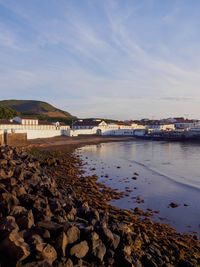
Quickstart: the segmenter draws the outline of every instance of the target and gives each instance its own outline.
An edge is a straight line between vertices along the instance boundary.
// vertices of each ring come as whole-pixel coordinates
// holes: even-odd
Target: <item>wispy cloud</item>
[[[152,0],[152,5],[147,5],[147,1],[128,1],[122,5],[121,1],[86,1],[79,5],[74,1],[43,1],[39,7],[32,1],[9,1],[0,2],[0,10],[2,5],[6,8],[8,15],[3,17],[0,23],[0,45],[3,49],[0,53],[1,58],[0,73],[0,89],[2,98],[34,98],[53,101],[64,108],[70,108],[70,111],[82,116],[102,115],[106,113],[116,117],[125,117],[129,115],[145,116],[145,114],[165,114],[172,110],[176,113],[175,107],[170,106],[172,102],[178,102],[177,109],[178,114],[184,105],[195,104],[200,97],[199,85],[200,81],[200,67],[198,58],[200,58],[199,39],[194,36],[199,31],[195,25],[196,19],[193,23],[192,43],[186,39],[186,34],[179,33],[185,30],[184,15],[178,26],[172,29],[181,15],[178,7],[169,1],[166,10],[162,6],[155,12]],[[187,6],[182,5],[182,11],[186,12]],[[154,12],[154,17],[149,15],[148,11]],[[199,110],[195,109],[196,114],[200,116]],[[189,48],[191,44],[195,52]]]

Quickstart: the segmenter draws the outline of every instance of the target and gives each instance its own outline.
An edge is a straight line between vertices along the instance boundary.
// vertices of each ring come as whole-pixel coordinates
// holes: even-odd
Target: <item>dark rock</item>
[[[129,212],[112,208],[110,210],[110,215],[105,211],[107,207],[104,201],[100,207],[104,192],[105,199],[110,197],[109,193],[102,184],[95,184],[98,176],[84,177],[79,178],[77,193],[81,198],[81,189],[83,189],[83,198],[90,198],[96,209],[76,197],[75,193],[72,189],[76,183],[76,178],[83,174],[82,170],[73,169],[78,161],[70,162],[53,158],[46,160],[40,165],[38,161],[30,156],[23,150],[5,146],[0,148],[0,257],[0,267],[15,266],[38,266],[45,267],[54,266],[58,267],[105,266],[133,266],[137,267],[154,266],[171,267],[172,263],[176,266],[194,266],[187,259],[194,259],[198,263],[198,254],[199,248],[196,234],[189,242],[189,236],[178,235],[161,224],[156,224],[146,219],[141,222]],[[135,208],[135,214],[142,215],[146,214],[139,208]],[[59,179],[60,169],[62,174],[66,171],[67,180],[63,175]],[[55,173],[58,183],[50,176]],[[169,207],[178,207],[176,203],[172,202]],[[100,185],[104,189],[99,191],[96,199],[96,194]],[[137,179],[139,174],[135,173],[133,179]],[[68,175],[72,182],[68,186]],[[141,203],[139,196],[134,198]],[[126,191],[132,192],[127,186]],[[93,187],[91,193],[89,187]],[[41,169],[42,164],[45,170]],[[111,188],[110,192],[114,194]],[[167,231],[162,233],[163,229]],[[155,224],[155,232],[153,228]]]
[[[0,213],[1,213],[5,216],[6,216],[10,213],[12,208],[13,208],[13,206],[19,205],[19,200],[14,196],[8,192],[4,189],[1,188],[0,193]]]
[[[30,253],[30,248],[28,244],[24,242],[24,239],[20,237],[20,236],[15,230],[11,232],[0,242],[0,253],[3,257],[5,262],[9,263],[7,264],[15,263],[16,265],[20,262],[28,257]]]
[[[16,224],[15,219],[13,216],[8,216],[6,217],[1,219],[0,222],[0,240],[4,238],[6,235],[14,230],[17,232],[19,229],[18,225]]]
[[[134,213],[138,215],[143,215],[143,210],[142,212],[141,208],[137,207],[134,209]]]
[[[52,265],[50,264],[45,260],[41,261],[36,261],[27,263],[22,266],[24,267],[52,267]]]
[[[109,247],[116,249],[118,246],[120,241],[120,237],[117,235],[112,233],[108,228],[102,227],[101,229],[100,227],[99,234],[102,240],[106,246],[106,247],[110,248]]]
[[[103,261],[104,256],[106,252],[106,248],[102,241],[99,239],[95,241],[94,241],[92,245],[92,253],[95,257],[101,261]]]
[[[143,256],[142,257],[140,260],[144,267],[158,267],[158,266],[154,260],[152,259],[151,255],[147,254]]]
[[[73,267],[73,263],[71,259],[66,260],[68,261],[62,266],[65,267]]]
[[[57,253],[53,246],[52,246],[49,244],[47,244],[43,249],[41,253],[42,253],[42,257],[50,264],[52,265],[52,264],[57,258]]]
[[[136,262],[134,262],[134,267],[143,267],[141,262],[139,261],[141,260],[136,260]]]
[[[162,255],[160,251],[160,249],[159,249],[155,246],[152,244],[149,246],[149,251],[152,256],[153,254],[156,258],[160,257],[161,259]]]
[[[4,159],[0,159],[0,165],[7,165],[8,164],[8,160]]]
[[[115,255],[114,251],[109,249],[109,251],[108,249],[104,257],[104,262],[105,260],[106,265],[111,265],[111,267],[114,263],[114,255]]]
[[[15,218],[18,225],[21,230],[26,229],[27,229],[31,228],[34,224],[34,219],[33,215],[32,210],[27,211],[24,207],[19,206],[15,206],[12,210],[11,215],[13,215]]]
[[[72,220],[73,221],[76,214],[77,214],[77,211],[73,206],[67,205],[63,208],[65,210],[66,214],[68,220]]]
[[[63,229],[63,225],[61,225],[52,221],[47,221],[43,220],[45,221],[39,221],[37,224],[38,227],[41,228],[46,229],[50,231],[58,231]]]
[[[66,255],[67,238],[66,234],[63,232],[61,232],[59,236],[57,238],[55,242],[55,247],[58,252],[63,256],[65,257]]]
[[[17,197],[19,197],[25,194],[27,194],[27,192],[24,186],[22,185],[17,184],[17,185],[12,188],[12,194],[13,194]]]
[[[178,263],[178,265],[176,266],[181,267],[193,267],[194,265],[190,262],[184,259],[181,259]]]
[[[112,247],[115,249],[113,250],[117,249],[118,246],[120,242],[120,236],[116,234],[113,234],[113,238],[114,238],[112,243]]]
[[[171,202],[169,205],[169,207],[175,208],[179,206],[180,205],[174,202]]]
[[[57,258],[57,253],[53,246],[52,246],[49,244],[45,243],[41,237],[42,236],[37,235],[33,235],[32,237],[31,244],[32,247],[35,251],[37,255],[37,258],[42,260],[46,260],[49,264],[52,264]]]
[[[66,235],[67,239],[67,243],[70,244],[72,244],[80,239],[80,230],[75,226],[71,225],[68,223],[67,222],[64,226],[64,231]]]
[[[131,255],[131,252],[132,250],[130,246],[124,246],[123,248],[123,252],[126,254]]]
[[[73,256],[78,257],[76,258],[81,258],[85,257],[87,253],[89,250],[89,249],[88,245],[86,241],[83,241],[73,246],[70,251],[70,255]]]
[[[117,255],[116,256],[116,265],[119,267],[123,266],[124,267],[134,267],[133,263],[132,258],[131,256],[123,252],[122,252]]]

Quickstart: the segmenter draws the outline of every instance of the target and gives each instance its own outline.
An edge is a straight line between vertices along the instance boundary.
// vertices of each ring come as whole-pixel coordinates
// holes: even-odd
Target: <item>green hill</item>
[[[0,101],[0,106],[8,107],[13,109],[19,112],[23,115],[30,115],[47,116],[51,118],[57,118],[59,117],[67,119],[72,119],[77,117],[71,115],[70,113],[59,109],[55,107],[48,103],[42,101],[30,100],[2,100],[4,101]]]
[[[0,104],[0,119],[6,119],[10,118],[8,119],[15,117],[19,115],[17,111],[5,106],[1,106]]]

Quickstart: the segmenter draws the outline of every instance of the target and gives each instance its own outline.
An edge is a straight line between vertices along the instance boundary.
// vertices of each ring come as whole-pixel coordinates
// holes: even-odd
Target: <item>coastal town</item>
[[[161,120],[152,120],[146,119],[130,121],[129,119],[122,122],[117,121],[107,122],[103,120],[96,119],[90,120],[85,120],[79,119],[72,122],[71,126],[61,122],[49,122],[40,120],[36,118],[20,117],[15,117],[11,119],[4,119],[0,120],[0,141],[3,145],[3,139],[5,135],[20,134],[25,135],[27,139],[48,138],[58,136],[66,136],[73,137],[83,135],[115,136],[131,136],[144,139],[167,140],[200,139],[200,121],[196,120],[186,119],[182,117],[176,118],[172,118]]]

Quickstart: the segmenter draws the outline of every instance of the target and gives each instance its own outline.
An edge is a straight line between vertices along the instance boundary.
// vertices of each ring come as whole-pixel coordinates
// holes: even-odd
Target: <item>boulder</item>
[[[2,212],[4,216],[8,215],[12,209],[14,205],[19,205],[19,201],[16,197],[5,190],[0,190],[0,213]]]
[[[12,216],[8,216],[6,217],[1,219],[0,222],[0,240],[9,233],[13,231],[14,229],[17,233],[19,229],[19,228],[17,224],[16,223],[15,218]]]
[[[99,260],[101,263],[103,260],[104,256],[106,252],[106,248],[102,241],[103,240],[98,239],[97,240],[93,240],[92,245],[92,252],[91,252],[93,256]]]
[[[118,247],[120,240],[120,236],[116,234],[113,234],[108,228],[102,227],[101,227],[99,231],[100,236],[106,246],[107,247],[109,248],[110,247],[114,249],[116,249]]]
[[[52,221],[48,221],[44,220],[43,221],[39,221],[37,224],[38,227],[41,228],[46,229],[50,231],[57,231],[63,229],[63,226],[62,225]]]
[[[25,187],[23,185],[19,185],[17,184],[16,186],[12,187],[12,194],[13,194],[17,197],[19,197],[27,193]]]
[[[55,247],[57,251],[62,255],[60,256],[64,256],[65,258],[66,254],[67,238],[66,234],[64,233],[66,232],[61,232],[59,236],[57,238],[55,242]]]
[[[33,235],[31,239],[31,247],[34,249],[38,259],[47,261],[48,263],[52,265],[52,264],[57,258],[57,253],[53,246],[52,246],[49,244],[45,243],[41,237],[42,236],[37,235]]]
[[[64,267],[73,267],[74,266],[72,260],[71,261],[70,257],[64,265]]]
[[[68,223],[67,222],[64,226],[64,231],[66,235],[67,239],[67,243],[70,244],[72,244],[80,239],[80,229],[79,231],[78,227],[71,225]]]
[[[34,224],[34,219],[33,215],[32,210],[27,211],[24,207],[20,206],[16,206],[12,209],[11,213],[15,218],[18,225],[20,229],[21,230],[26,229],[30,229]]]
[[[89,249],[88,245],[86,241],[83,241],[75,245],[71,248],[70,253],[71,256],[75,256],[77,258],[81,258],[85,257],[87,253],[89,250]]]
[[[28,244],[24,242],[24,239],[20,237],[20,235],[16,232],[18,231],[11,231],[0,243],[0,252],[2,256],[3,254],[4,260],[4,261],[8,263],[7,267],[8,265],[12,263],[17,265],[20,262],[28,257],[30,253],[30,248]]]
[[[120,266],[127,267],[134,267],[132,257],[124,252],[122,252],[118,254],[117,257],[116,261],[117,265],[117,266],[122,267]]]
[[[179,206],[180,205],[174,202],[171,202],[169,205],[169,207],[175,208]]]
[[[42,251],[42,255],[45,260],[51,265],[52,265],[52,264],[57,258],[57,253],[53,246],[52,246],[49,244],[47,244]]]

